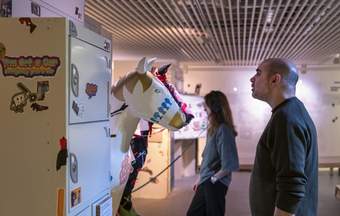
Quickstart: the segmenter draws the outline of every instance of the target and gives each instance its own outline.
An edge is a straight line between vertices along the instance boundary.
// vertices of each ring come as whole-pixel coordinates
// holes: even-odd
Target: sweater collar
[[[295,95],[294,97],[289,98],[285,100],[279,104],[274,108],[272,109],[272,113],[276,112],[280,107],[284,107],[283,106],[291,101],[296,99]]]

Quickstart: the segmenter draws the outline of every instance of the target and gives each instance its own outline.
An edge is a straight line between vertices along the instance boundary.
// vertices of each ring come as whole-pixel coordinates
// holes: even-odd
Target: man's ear
[[[279,73],[277,73],[273,75],[272,76],[270,80],[271,84],[277,85],[277,84],[281,83],[282,77]]]

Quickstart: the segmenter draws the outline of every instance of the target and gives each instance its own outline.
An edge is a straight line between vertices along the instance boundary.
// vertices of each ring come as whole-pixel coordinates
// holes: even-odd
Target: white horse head
[[[115,98],[127,105],[127,108],[131,114],[138,118],[141,118],[154,123],[157,123],[168,129],[177,130],[181,128],[185,125],[185,115],[180,108],[169,91],[154,75],[149,72],[155,59],[147,60],[144,58],[139,62],[135,72],[130,73],[119,81],[112,89],[112,93]]]

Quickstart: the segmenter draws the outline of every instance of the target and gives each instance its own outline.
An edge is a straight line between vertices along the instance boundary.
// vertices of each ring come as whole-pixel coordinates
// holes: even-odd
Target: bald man
[[[317,216],[318,180],[318,158],[317,135],[315,126],[304,105],[295,95],[296,84],[298,80],[298,75],[296,66],[291,62],[285,59],[265,59],[258,67],[254,76],[250,79],[252,88],[252,96],[269,104],[272,109],[272,115],[257,145],[256,155],[250,183],[250,202],[251,212],[253,216],[284,216],[288,215],[305,216]]]

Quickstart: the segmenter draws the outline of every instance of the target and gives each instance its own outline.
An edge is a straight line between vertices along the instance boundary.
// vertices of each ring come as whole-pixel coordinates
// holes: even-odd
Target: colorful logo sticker
[[[34,24],[31,20],[31,18],[25,17],[21,17],[20,19],[19,17],[19,22],[22,24],[26,24],[24,25],[29,26],[30,29],[30,33],[34,33],[33,32],[36,28],[38,26]]]
[[[71,191],[71,207],[75,207],[77,205],[81,202],[81,188],[79,187]]]
[[[11,57],[5,56],[0,62],[3,68],[3,76],[10,76],[17,77],[22,76],[28,78],[39,76],[55,76],[57,70],[60,65],[60,58],[51,56],[36,57],[30,56]]]
[[[89,99],[94,96],[96,96],[97,90],[98,88],[96,84],[88,83],[86,85],[86,89],[85,91],[86,93],[89,97]]]

